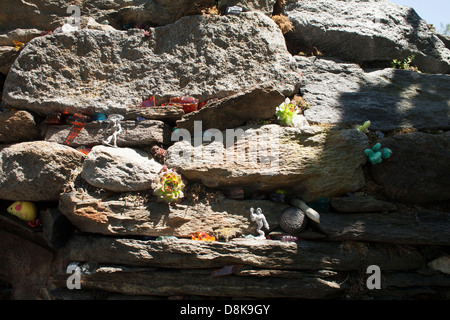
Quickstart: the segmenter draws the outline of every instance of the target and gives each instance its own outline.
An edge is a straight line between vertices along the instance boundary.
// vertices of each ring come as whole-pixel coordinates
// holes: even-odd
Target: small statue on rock
[[[103,141],[103,143],[110,146],[117,147],[117,137],[122,131],[120,121],[124,119],[124,116],[117,114],[113,114],[109,116],[108,115],[107,123],[108,121],[108,125],[105,131],[107,131],[110,127],[111,129],[111,135]],[[111,144],[112,139],[113,140],[113,144],[111,146]]]
[[[261,230],[264,225],[264,228],[269,229],[269,225],[263,213],[262,212],[261,208],[256,208],[256,214],[254,211],[254,207],[250,208],[250,216],[252,221],[256,221],[257,225],[257,231],[259,235],[255,238],[260,239],[265,239],[265,235],[264,231]]]

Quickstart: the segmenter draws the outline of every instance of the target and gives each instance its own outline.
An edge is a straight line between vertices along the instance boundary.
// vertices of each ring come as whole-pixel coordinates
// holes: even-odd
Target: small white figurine
[[[117,147],[117,137],[122,131],[121,124],[120,126],[120,121],[124,119],[124,116],[116,114],[111,114],[113,115],[108,116],[107,123],[108,121],[108,125],[105,131],[107,131],[110,127],[112,133],[109,137],[104,140],[103,143],[111,146],[111,140],[113,140],[113,144],[112,145],[113,147]]]
[[[256,211],[256,215],[254,212],[254,207],[250,208],[250,216],[252,221],[256,221],[257,225],[257,231],[259,235],[259,236],[255,238],[260,239],[265,239],[265,235],[264,231],[261,230],[264,225],[264,228],[269,229],[269,225],[263,213],[262,212],[261,208],[257,208]]]

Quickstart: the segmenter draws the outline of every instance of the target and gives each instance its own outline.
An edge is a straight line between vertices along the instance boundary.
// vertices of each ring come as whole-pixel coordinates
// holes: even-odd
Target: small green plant
[[[289,98],[286,98],[285,101],[276,108],[276,114],[277,118],[280,122],[283,125],[294,126],[293,121],[292,121],[295,116],[299,114],[299,111],[290,100]]]
[[[357,128],[357,130],[364,133],[368,133],[369,132],[368,128],[370,127],[371,123],[371,121],[369,120],[367,121],[362,125]]]
[[[397,69],[407,70],[414,71],[421,73],[417,67],[412,65],[411,64],[415,57],[415,55],[412,55],[402,60],[397,59],[393,59],[391,62],[391,67]]]
[[[176,203],[180,201],[184,196],[183,190],[185,186],[181,176],[176,172],[171,169],[167,169],[164,165],[163,168],[156,178],[152,185],[154,193],[159,199],[168,203]]]

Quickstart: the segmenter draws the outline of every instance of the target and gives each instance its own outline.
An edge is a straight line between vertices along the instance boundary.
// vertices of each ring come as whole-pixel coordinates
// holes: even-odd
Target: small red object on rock
[[[182,106],[185,113],[189,113],[197,110],[199,102],[199,100],[195,98],[191,97],[181,96],[183,97],[175,97],[170,99],[168,105],[178,105]]]
[[[140,107],[154,107],[156,106],[155,97],[153,96],[146,99],[147,100],[142,101]]]
[[[191,236],[192,240],[205,241],[215,241],[215,237],[209,235],[202,231],[198,232],[196,232],[191,234]]]

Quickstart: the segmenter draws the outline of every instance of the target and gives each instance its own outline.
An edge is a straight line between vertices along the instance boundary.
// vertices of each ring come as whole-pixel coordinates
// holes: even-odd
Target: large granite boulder
[[[143,97],[154,95],[159,102],[171,97],[187,95],[196,97],[203,101],[213,98],[222,98],[252,87],[269,84],[286,96],[296,93],[300,84],[300,76],[295,61],[287,50],[284,38],[278,27],[269,17],[257,12],[248,12],[236,16],[200,15],[185,17],[168,26],[151,28],[147,38],[142,30],[114,31],[83,30],[35,38],[27,44],[11,68],[5,83],[3,100],[13,106],[18,106],[42,114],[60,111],[92,113],[101,112],[106,114],[117,113],[125,114],[127,109],[140,104]]]
[[[372,121],[370,129],[388,131],[400,128],[433,129],[450,129],[450,93],[448,89],[450,85],[450,75],[430,75],[406,70],[390,69],[372,69],[364,70],[356,64],[343,62],[338,59],[295,56],[299,66],[302,71],[304,80],[301,90],[304,98],[311,106],[303,113],[309,122],[316,123],[325,123],[349,126],[360,125],[368,120]]]
[[[294,29],[287,37],[295,53],[315,47],[321,51],[324,55],[358,63],[383,62],[388,63],[394,59],[403,59],[411,55],[415,55],[414,63],[424,72],[433,73],[450,73],[450,52],[437,36],[435,32],[429,29],[425,20],[421,19],[412,8],[393,4],[386,0],[356,0],[333,1],[325,0],[307,0],[303,1],[287,1],[285,8],[285,14],[293,23]]]
[[[16,201],[51,201],[58,200],[65,187],[72,182],[80,171],[84,160],[84,154],[70,147],[43,141],[35,141],[31,142],[24,142],[11,145],[7,145],[0,148],[0,199]]]

